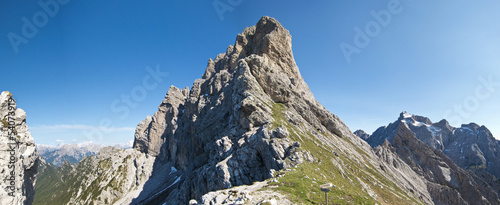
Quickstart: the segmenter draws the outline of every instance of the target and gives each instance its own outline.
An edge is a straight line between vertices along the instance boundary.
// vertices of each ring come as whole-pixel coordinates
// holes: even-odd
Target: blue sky
[[[447,117],[454,127],[464,123],[473,122],[487,126],[498,139],[500,135],[500,23],[500,2],[492,0],[476,1],[432,1],[406,0],[350,1],[346,0],[309,2],[303,1],[251,1],[247,0],[187,1],[113,1],[41,0],[37,1],[1,1],[0,6],[0,68],[2,75],[0,90],[10,90],[19,104],[28,114],[27,123],[37,144],[54,144],[93,141],[112,145],[132,140],[136,124],[156,111],[170,85],[181,87],[191,86],[193,81],[203,74],[208,60],[225,51],[227,46],[234,43],[236,35],[246,27],[254,25],[262,15],[277,18],[292,35],[294,56],[304,78],[317,99],[329,110],[340,117],[352,130],[363,129],[370,133],[378,127],[395,121],[401,111],[427,116],[435,122]],[[341,45],[349,45],[351,53],[342,51]]]

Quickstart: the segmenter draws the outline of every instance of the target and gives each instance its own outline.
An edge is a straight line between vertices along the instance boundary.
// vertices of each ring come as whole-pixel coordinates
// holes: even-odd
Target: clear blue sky
[[[498,138],[500,134],[500,43],[500,1],[491,0],[477,1],[436,1],[404,0],[353,1],[347,0],[312,2],[302,1],[252,1],[248,0],[188,1],[76,1],[60,0],[57,11],[52,3],[46,11],[38,4],[55,1],[42,0],[38,1],[1,1],[0,6],[0,68],[1,72],[0,89],[12,91],[18,103],[28,114],[27,123],[37,143],[52,144],[91,141],[109,144],[124,143],[133,139],[135,126],[148,115],[153,115],[171,84],[180,87],[191,86],[193,81],[203,74],[208,60],[225,51],[227,46],[234,43],[236,35],[246,27],[253,25],[264,15],[278,19],[292,34],[295,59],[303,76],[318,100],[329,110],[340,117],[352,130],[363,129],[370,133],[378,127],[395,121],[402,110],[429,117],[435,123],[447,116],[454,126],[470,122],[486,125]],[[157,67],[163,72],[168,72],[168,76],[149,77],[148,65],[154,71]],[[347,44],[352,46],[349,63],[340,47]],[[132,93],[138,94],[127,105],[121,97]],[[390,19],[383,15],[379,23],[370,11],[380,14],[390,14]],[[228,9],[222,13],[214,7],[214,2],[222,9]],[[145,77],[148,84],[147,89],[142,85]],[[109,128],[99,130],[100,123]],[[363,34],[356,33],[356,28],[362,30]],[[104,135],[91,135],[99,132]]]

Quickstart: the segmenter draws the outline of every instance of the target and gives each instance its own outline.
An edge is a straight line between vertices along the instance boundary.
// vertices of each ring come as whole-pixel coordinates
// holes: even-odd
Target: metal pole
[[[325,192],[325,195],[326,205],[328,205],[328,201],[327,192]]]

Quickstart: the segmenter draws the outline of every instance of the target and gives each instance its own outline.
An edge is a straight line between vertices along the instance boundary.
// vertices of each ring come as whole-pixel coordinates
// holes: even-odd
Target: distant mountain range
[[[488,204],[492,202],[499,202],[497,193],[500,188],[500,143],[485,126],[480,126],[474,123],[465,124],[458,128],[452,127],[445,119],[435,123],[425,117],[402,112],[397,120],[389,125],[378,128],[371,136],[360,130],[353,133],[365,140],[374,148],[379,150],[383,149],[392,150],[415,171],[427,179],[430,183],[441,184],[440,190],[448,190],[442,193],[457,195],[453,204],[459,204],[473,201],[482,204]],[[450,198],[443,196],[432,197],[441,204],[450,204]],[[387,156],[381,158],[387,159]]]
[[[75,164],[81,161],[84,157],[88,157],[96,154],[103,148],[107,145],[97,144],[89,141],[81,143],[73,144],[61,144],[57,146],[45,145],[41,144],[37,145],[37,149],[38,153],[46,162],[51,164],[57,167],[61,166],[65,161],[71,164]],[[131,141],[123,145],[116,145],[113,147],[124,149],[132,148],[132,141]]]

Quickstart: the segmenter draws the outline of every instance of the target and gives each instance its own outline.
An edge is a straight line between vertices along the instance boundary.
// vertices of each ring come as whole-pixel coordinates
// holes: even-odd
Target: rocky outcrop
[[[0,132],[0,204],[30,204],[33,202],[35,181],[38,163],[38,156],[35,144],[26,124],[26,113],[22,109],[18,108],[16,103],[11,93],[7,91],[3,91],[0,96],[0,118],[2,122]]]
[[[409,114],[403,111],[397,121],[386,126],[378,129],[366,140],[377,149],[383,149],[380,147],[390,147],[408,165],[417,173],[425,179],[428,190],[435,204],[499,204],[498,187],[494,173],[498,170],[492,169],[491,173],[486,173],[486,158],[477,143],[492,145],[489,147],[481,146],[485,153],[496,153],[496,142],[484,125],[482,128],[474,124],[464,125],[460,128],[453,128],[444,120],[434,124],[427,118]],[[470,163],[483,165],[484,169],[482,173],[477,172],[476,167],[471,168]],[[457,152],[457,150],[466,149],[470,152]],[[484,141],[478,142],[481,137]],[[490,155],[490,159],[496,159]],[[464,134],[465,130],[468,135]]]
[[[257,182],[251,185],[245,185],[229,189],[210,192],[204,195],[203,196],[199,204],[205,205],[226,204],[239,204],[258,205],[262,204],[281,205],[290,205],[295,204],[282,194],[269,190],[262,190],[267,186],[269,186],[267,180],[262,182]],[[192,204],[198,204],[196,201]]]

